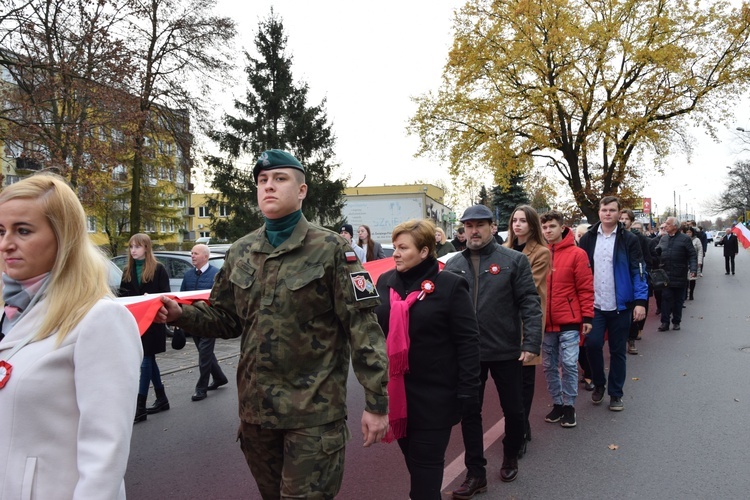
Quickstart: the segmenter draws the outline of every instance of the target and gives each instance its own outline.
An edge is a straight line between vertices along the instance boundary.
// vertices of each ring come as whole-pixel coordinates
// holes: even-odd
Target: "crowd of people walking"
[[[506,240],[499,236],[493,214],[484,204],[466,208],[452,242],[431,220],[407,220],[392,230],[394,268],[374,279],[362,264],[384,258],[383,245],[372,240],[369,226],[342,225],[337,234],[308,222],[300,210],[307,193],[304,166],[286,151],[268,150],[260,156],[253,171],[265,224],[231,245],[221,270],[208,265],[208,247],[196,244],[191,253],[194,268],[186,273],[182,290],[211,289],[209,301],[185,305],[163,295],[155,321],[139,339],[133,318],[110,300],[101,257],[87,241],[83,211],[69,186],[55,176],[33,176],[0,193],[0,251],[6,256],[3,277],[4,316],[0,326],[0,421],[8,423],[15,407],[30,423],[14,418],[13,443],[0,441],[9,451],[0,462],[0,491],[17,498],[31,476],[51,496],[107,492],[106,498],[124,498],[123,478],[132,424],[170,408],[155,356],[166,350],[166,324],[192,332],[199,354],[200,375],[191,400],[202,401],[209,391],[229,383],[213,353],[215,338],[242,338],[238,369],[239,427],[237,438],[263,498],[334,498],[341,487],[345,446],[351,435],[347,424],[346,389],[350,364],[366,396],[360,424],[364,446],[396,440],[410,476],[410,499],[439,500],[450,430],[460,423],[467,474],[452,498],[466,500],[488,490],[487,471],[496,468],[503,483],[519,477],[519,463],[532,443],[535,376],[541,364],[551,405],[543,420],[569,429],[577,426],[576,406],[581,383],[597,407],[609,395],[608,410],[623,412],[628,354],[636,354],[651,295],[655,296],[661,331],[680,330],[684,305],[698,294],[708,240],[696,223],[669,217],[653,233],[612,195],[600,199],[596,224],[568,227],[560,211],[538,212],[529,205],[517,206],[510,217]],[[151,239],[137,233],[129,239],[129,256],[119,289],[122,297],[170,291],[166,270],[153,256]],[[492,376],[505,419],[502,464],[489,464],[484,452],[483,404],[488,377]],[[66,441],[52,444],[34,439],[37,400],[58,400]],[[28,366],[56,357],[61,361],[42,367],[54,383],[25,393],[17,389],[28,378]],[[729,230],[723,239],[727,275],[734,274],[738,239]],[[88,283],[73,311],[61,307],[73,281]],[[91,318],[118,318],[107,335],[92,335]],[[90,450],[87,459],[65,460],[81,449]],[[154,385],[157,400],[147,407],[149,386]]]

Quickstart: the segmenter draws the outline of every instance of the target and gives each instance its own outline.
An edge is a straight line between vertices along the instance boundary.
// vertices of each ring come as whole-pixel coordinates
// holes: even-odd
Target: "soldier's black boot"
[[[147,395],[142,395],[138,394],[137,399],[137,404],[136,411],[134,419],[134,423],[145,421],[147,418],[148,411],[147,413],[146,405]]]
[[[163,388],[155,388],[157,398],[153,404],[153,405],[147,408],[147,413],[150,414],[158,413],[159,412],[169,410],[170,408],[168,399],[165,393],[165,389]]]

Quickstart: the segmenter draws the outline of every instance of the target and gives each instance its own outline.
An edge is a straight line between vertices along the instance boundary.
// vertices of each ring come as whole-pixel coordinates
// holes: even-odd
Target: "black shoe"
[[[500,475],[501,481],[506,482],[510,482],[514,481],[517,477],[518,473],[518,462],[517,458],[513,457],[504,457],[503,463],[501,467]]]
[[[227,379],[223,379],[222,381],[214,381],[212,384],[208,385],[207,390],[212,391],[212,390],[216,390],[220,387],[229,383]]]
[[[726,272],[725,275],[729,275],[731,273]]]
[[[658,327],[658,331],[664,332],[665,331],[669,330],[669,324],[667,323],[663,323]]]
[[[564,413],[563,409],[563,405],[559,404],[554,404],[552,411],[548,413],[545,417],[545,421],[550,423],[554,423],[559,422],[562,417]]]
[[[584,385],[584,389],[587,391],[593,391],[595,388],[595,384],[594,386],[593,382],[585,382]]]
[[[609,410],[614,411],[620,411],[624,410],[624,406],[621,397],[616,397],[614,396],[610,398]]]
[[[528,445],[528,441],[524,436],[524,439],[518,453],[518,459],[522,459],[525,454],[526,454]]]
[[[487,482],[486,477],[479,478],[467,476],[465,480],[460,487],[452,492],[452,498],[460,500],[471,499],[477,494],[487,492]]]
[[[207,398],[207,393],[204,391],[196,391],[192,396],[192,401],[200,401]]]
[[[595,386],[594,390],[592,394],[592,402],[596,405],[600,404],[602,401],[604,397],[605,391],[605,387],[603,386]]]
[[[638,349],[635,345],[635,340],[630,340],[629,338],[628,343],[628,354],[635,355],[639,354],[638,353]]]
[[[137,399],[137,403],[136,412],[134,418],[134,423],[138,423],[147,420],[147,416],[148,414],[146,408],[146,402],[147,396],[138,394]]]
[[[672,329],[676,331],[680,330],[681,328],[680,329],[680,325],[679,323],[677,324],[673,324],[673,325]]]
[[[147,414],[154,414],[163,411],[169,410],[170,408],[169,402],[165,392],[164,388],[159,389],[155,389],[156,394],[157,398],[151,407],[147,407]]]
[[[576,426],[576,419],[575,408],[569,405],[565,405],[563,408],[563,415],[560,421],[560,426],[568,428]]]

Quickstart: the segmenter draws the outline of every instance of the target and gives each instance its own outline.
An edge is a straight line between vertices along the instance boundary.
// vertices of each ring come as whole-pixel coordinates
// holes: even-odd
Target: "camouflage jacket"
[[[217,275],[210,296],[210,306],[204,303],[183,307],[183,315],[174,323],[200,336],[228,338],[241,337],[241,355],[238,366],[239,413],[242,421],[268,428],[298,428],[322,425],[346,416],[346,389],[350,357],[355,374],[365,390],[367,412],[383,414],[388,412],[387,383],[387,361],[384,337],[373,310],[380,302],[369,275],[355,258],[347,260],[347,251],[353,257],[350,245],[337,234],[309,223],[303,216],[288,239],[275,250],[267,240],[264,226],[235,242],[228,252],[224,266]]]

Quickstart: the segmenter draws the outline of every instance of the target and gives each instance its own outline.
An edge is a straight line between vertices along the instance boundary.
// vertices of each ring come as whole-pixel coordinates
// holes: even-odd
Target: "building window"
[[[144,223],[144,228],[145,232],[149,233],[153,233],[156,231],[155,224],[153,221],[147,221],[145,222]]]
[[[210,217],[208,206],[200,206],[199,209],[199,217],[203,218],[207,218]]]
[[[219,216],[222,217],[228,217],[229,215],[229,210],[227,205],[221,205],[219,208]]]
[[[175,223],[173,219],[170,219],[169,224],[169,231],[170,233],[174,233],[175,231]]]
[[[181,208],[183,208],[186,206],[186,202],[184,198],[181,198],[177,199],[177,206]]]
[[[199,237],[210,237],[211,235],[210,231],[200,231],[199,233]]]
[[[8,186],[15,183],[20,181],[20,176],[16,175],[6,175],[5,178],[5,185]]]
[[[88,216],[87,219],[87,231],[90,233],[95,233],[96,231],[96,218],[93,216]]]
[[[162,233],[166,233],[167,231],[167,221],[163,220],[161,222],[161,231]]]

